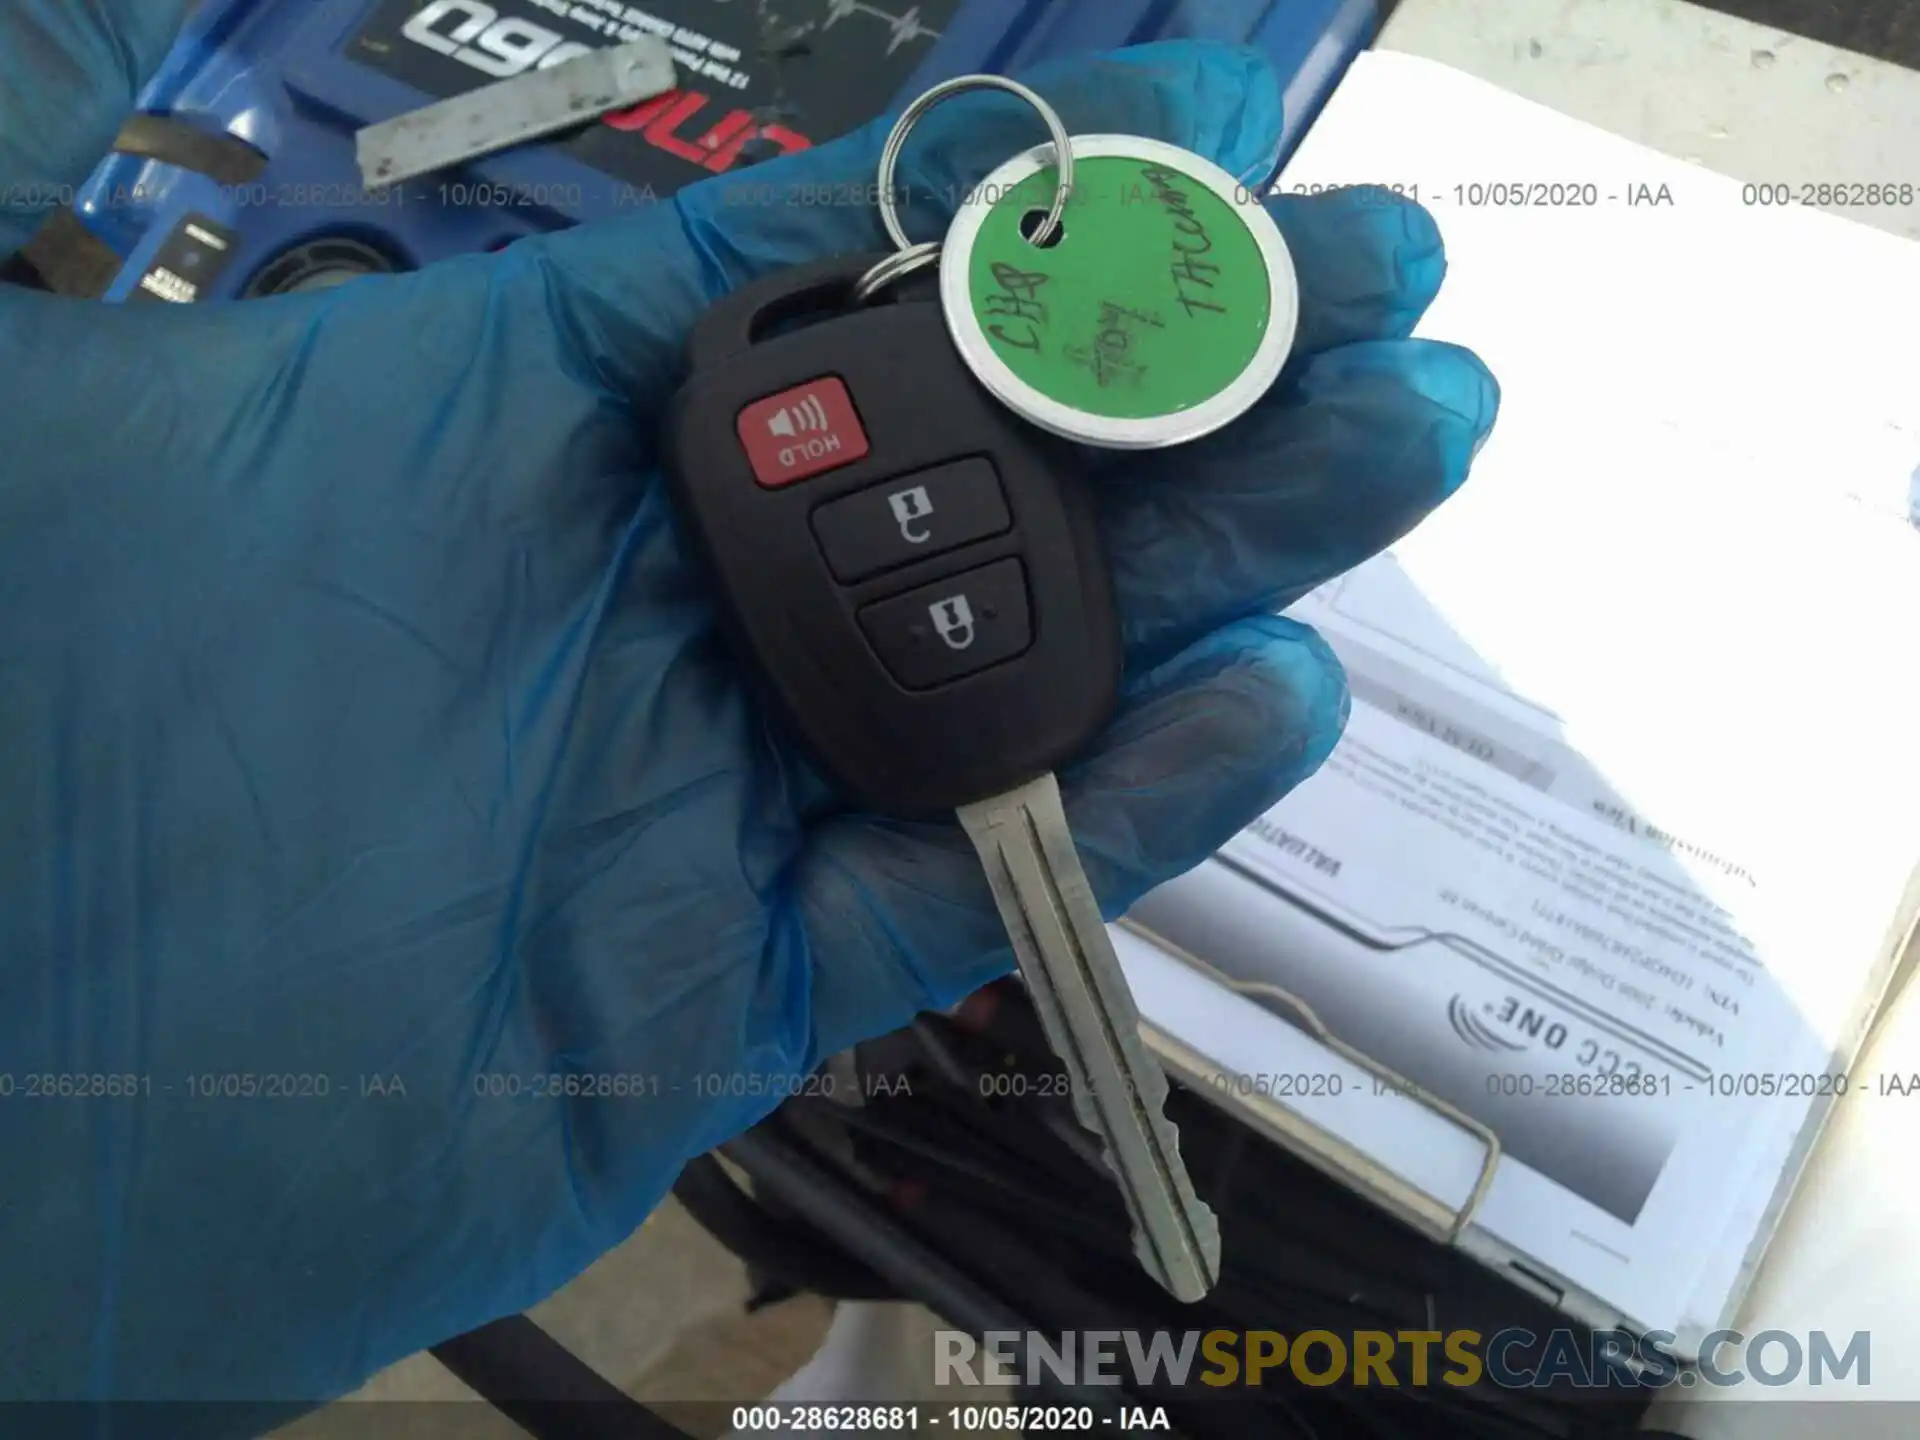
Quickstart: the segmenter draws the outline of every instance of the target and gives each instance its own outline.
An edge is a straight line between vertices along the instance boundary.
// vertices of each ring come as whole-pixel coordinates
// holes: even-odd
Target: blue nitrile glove
[[[106,307],[0,291],[0,1009],[0,1396],[308,1401],[337,1394],[417,1348],[537,1302],[636,1229],[686,1161],[772,1109],[783,1077],[965,994],[1011,964],[979,864],[955,828],[839,813],[746,701],[657,478],[655,427],[701,307],[750,276],[828,253],[885,245],[872,208],[730,206],[724,177],[643,214],[329,292],[223,307]],[[1458,485],[1496,410],[1494,382],[1468,353],[1406,338],[1444,269],[1430,218],[1374,193],[1276,201],[1304,295],[1296,363],[1258,410],[1206,443],[1115,461],[1103,476],[1104,518],[1129,647],[1127,702],[1107,736],[1064,780],[1070,819],[1108,914],[1204,857],[1321,763],[1347,710],[1342,674],[1319,639],[1268,612],[1396,539]],[[0,193],[77,180],[164,41],[153,4],[14,0],[0,24]],[[1280,123],[1276,81],[1250,53],[1182,42],[1030,76],[1076,131],[1135,131],[1190,147],[1249,177],[1265,170]],[[1034,116],[1006,96],[969,96],[931,114],[901,174],[920,194],[962,191],[1037,135]],[[755,190],[869,182],[884,126],[752,172]],[[487,1093],[555,1073],[621,1093],[557,1099]],[[206,1429],[244,1431],[260,1417],[234,1407],[207,1414]]]

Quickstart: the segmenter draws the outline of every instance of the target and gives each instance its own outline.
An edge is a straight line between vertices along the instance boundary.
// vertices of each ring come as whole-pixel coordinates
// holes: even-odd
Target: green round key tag
[[[1055,194],[1057,178],[1051,143],[1019,155],[987,177],[957,216],[942,246],[941,293],[946,319],[964,360],[992,394],[1033,423],[1065,438],[1100,447],[1142,450],[1189,441],[1224,426],[1255,403],[1279,375],[1293,343],[1299,303],[1294,269],[1284,238],[1258,199],[1215,164],[1175,146],[1133,135],[1074,136],[1073,183],[1060,228],[1040,245],[1030,241]]]

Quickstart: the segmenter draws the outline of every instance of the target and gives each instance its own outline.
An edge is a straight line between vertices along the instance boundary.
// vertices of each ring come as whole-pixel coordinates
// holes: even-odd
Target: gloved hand
[[[778,1098],[734,1077],[788,1077],[1000,975],[1011,963],[979,866],[955,828],[841,813],[748,702],[713,626],[704,576],[683,548],[656,472],[656,427],[690,322],[716,295],[775,266],[886,243],[871,208],[733,206],[723,177],[643,214],[329,292],[230,306],[104,307],[0,291],[0,964],[0,1396],[317,1401],[414,1350],[538,1301],[636,1229],[685,1161],[760,1118]],[[1444,268],[1430,218],[1374,193],[1275,201],[1304,295],[1296,362],[1257,410],[1209,441],[1110,465],[1101,498],[1128,646],[1127,699],[1109,734],[1064,778],[1070,820],[1107,913],[1195,863],[1314,770],[1333,745],[1348,704],[1340,670],[1316,636],[1267,613],[1395,540],[1460,483],[1497,406],[1492,379],[1462,350],[1406,340]],[[80,179],[164,41],[163,5],[17,0],[0,23],[0,194]],[[1182,42],[1030,76],[1076,131],[1132,131],[1185,145],[1250,178],[1267,166],[1280,120],[1276,80],[1249,53]],[[922,196],[952,193],[1039,137],[1023,106],[980,95],[940,107],[914,137],[900,178]],[[752,172],[754,186],[867,184],[884,126]],[[621,1093],[555,1098],[491,1093],[557,1071]],[[245,1431],[261,1418],[228,1407],[207,1428]],[[907,223],[938,234],[933,201]]]

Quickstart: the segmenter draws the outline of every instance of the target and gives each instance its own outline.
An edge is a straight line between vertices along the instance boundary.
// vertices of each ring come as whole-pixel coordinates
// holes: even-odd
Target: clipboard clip
[[[1138,922],[1124,916],[1117,924],[1221,986],[1270,1008],[1284,1007],[1290,1020],[1321,1044],[1371,1076],[1382,1088],[1416,1103],[1481,1142],[1484,1159],[1473,1188],[1457,1208],[1392,1172],[1351,1143],[1306,1119],[1272,1097],[1232,1095],[1232,1104],[1249,1108],[1272,1138],[1329,1175],[1347,1184],[1441,1243],[1454,1247],[1474,1221],[1497,1172],[1502,1153],[1499,1137],[1491,1128],[1334,1035],[1306,1002],[1276,984],[1237,980]],[[1222,1094],[1214,1080],[1224,1074],[1216,1062],[1143,1018],[1143,1036],[1165,1064],[1207,1093]]]

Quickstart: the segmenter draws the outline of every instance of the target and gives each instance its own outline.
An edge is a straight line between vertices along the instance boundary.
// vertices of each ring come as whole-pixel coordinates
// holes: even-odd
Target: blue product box
[[[1263,47],[1287,82],[1287,152],[1377,23],[1375,0],[920,0],[644,0],[208,0],[139,99],[140,118],[75,199],[78,219],[123,264],[101,298],[135,303],[215,301],[314,288],[372,271],[407,270],[453,254],[501,247],[524,235],[606,216],[704,178],[841,136],[939,80],[979,70],[1014,74],[1040,61],[1168,38],[1220,38]],[[355,163],[354,132],[450,95],[645,33],[664,34],[674,47],[682,88],[540,144],[524,146],[389,190],[367,191]]]

